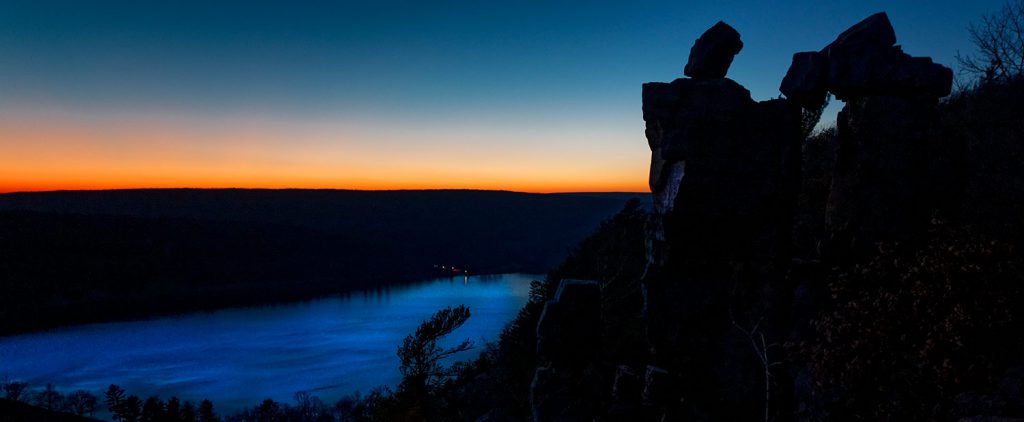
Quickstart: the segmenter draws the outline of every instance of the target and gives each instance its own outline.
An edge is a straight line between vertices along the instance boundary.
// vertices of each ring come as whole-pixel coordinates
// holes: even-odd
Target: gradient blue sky
[[[973,52],[965,27],[984,13],[996,11],[1003,1],[877,2],[873,1],[553,2],[454,1],[450,2],[68,1],[4,1],[0,2],[0,191],[84,187],[196,186],[383,188],[464,187],[542,191],[644,189],[648,156],[640,109],[640,84],[680,77],[692,41],[719,19],[738,29],[745,45],[728,74],[762,100],[780,95],[777,88],[794,52],[820,49],[846,28],[876,11],[887,11],[905,51],[955,67],[955,52]]]

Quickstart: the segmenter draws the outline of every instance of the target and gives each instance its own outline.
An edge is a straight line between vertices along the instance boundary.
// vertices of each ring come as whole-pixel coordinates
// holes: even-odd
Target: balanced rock
[[[833,43],[826,47],[824,51],[828,52],[833,49],[853,49],[876,48],[885,48],[894,45],[896,42],[895,32],[889,19],[885,12],[880,12],[866,18],[860,22],[852,26],[840,34]]]
[[[948,159],[932,155],[940,139],[931,130],[936,123],[938,98],[949,94],[952,86],[952,70],[925,57],[911,57],[897,45],[892,27],[884,12],[869,17],[845,31],[822,51],[828,63],[827,89],[847,104],[837,118],[838,150],[826,214],[828,237],[822,248],[824,258],[830,260],[852,259],[862,253],[871,253],[877,241],[902,239],[923,231],[941,199],[934,187],[938,183],[932,172]]]
[[[684,69],[684,75],[697,79],[716,79],[725,77],[735,55],[739,53],[743,46],[739,33],[726,23],[719,21],[699,37],[691,48],[687,63]]]
[[[828,89],[842,100],[864,96],[881,94],[881,88],[887,85],[886,75],[893,64],[901,60],[902,51],[892,50],[896,40],[895,33],[886,14],[882,12],[871,16],[856,24],[839,35],[836,40],[822,50],[828,61]]]
[[[817,109],[823,105],[827,96],[828,62],[825,55],[819,52],[801,52],[793,54],[792,63],[785,76],[779,89],[789,99],[806,109]]]
[[[923,57],[912,57],[904,52],[896,43],[895,33],[886,14],[882,12],[869,17],[840,34],[837,39],[822,50],[828,63],[827,78],[827,87],[836,97],[845,101],[872,95],[917,95],[938,98],[949,94],[952,84],[952,70]]]

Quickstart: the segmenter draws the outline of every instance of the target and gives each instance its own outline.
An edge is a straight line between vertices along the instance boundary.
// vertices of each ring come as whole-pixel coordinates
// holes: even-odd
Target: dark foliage
[[[819,255],[820,240],[824,238],[825,228],[825,214],[832,178],[832,171],[835,165],[837,148],[837,131],[833,125],[811,135],[803,142],[801,157],[801,188],[799,192],[794,229],[795,256],[804,259],[814,259]]]
[[[28,384],[24,382],[14,381],[5,381],[2,386],[5,400],[18,401],[26,401],[27,397],[26,391],[28,386]]]
[[[57,411],[64,409],[64,396],[59,392],[55,390],[52,384],[47,384],[44,390],[38,391],[33,396],[32,403],[37,406],[46,409],[46,410]]]
[[[866,262],[833,272],[829,282],[832,304],[815,322],[819,337],[805,345],[815,375],[822,385],[838,389],[844,398],[837,411],[851,419],[886,420],[911,420],[928,415],[940,419],[948,418],[953,397],[965,391],[984,391],[993,388],[998,378],[1023,352],[1024,314],[1019,306],[1024,297],[1024,263],[1013,246],[974,235],[966,231],[936,224],[924,246],[881,244],[877,255]]]
[[[1024,121],[1020,115],[1024,107],[1024,79],[1003,83],[986,84],[970,90],[960,92],[949,98],[941,107],[942,115],[940,132],[949,139],[948,143],[956,148],[949,153],[954,157],[962,159],[962,163],[954,175],[954,182],[946,184],[948,197],[956,199],[954,203],[948,204],[948,216],[957,223],[971,226],[979,232],[992,237],[1005,240],[1021,240],[1024,236],[1024,193]]]
[[[877,252],[859,257],[855,265],[823,269],[816,276],[828,281],[828,289],[816,306],[814,327],[818,336],[803,343],[802,355],[793,358],[797,366],[809,363],[820,386],[831,398],[825,406],[832,419],[903,420],[952,420],[965,415],[964,396],[992,393],[1008,369],[1024,363],[1019,357],[1022,346],[1019,333],[1023,328],[1020,304],[1024,283],[1018,249],[1024,239],[1024,176],[1024,125],[1019,117],[1024,107],[1024,82],[1013,78],[976,84],[949,97],[940,106],[941,117],[929,150],[933,178],[929,187],[942,202],[936,204],[935,216],[946,223],[933,225],[927,234],[898,243],[879,244]],[[814,258],[814,244],[821,239],[823,224],[820,212],[827,200],[829,172],[819,166],[830,166],[834,146],[814,142],[830,133],[824,132],[810,138],[804,148],[804,176],[795,235],[800,258]]]
[[[12,402],[20,402],[48,412],[52,416],[58,419],[63,418],[59,414],[91,417],[99,410],[97,397],[89,392],[84,390],[72,391],[66,395],[56,390],[52,384],[48,384],[41,390],[34,391],[29,389],[29,384],[24,382],[6,380],[0,384],[0,388],[4,393],[3,401]],[[5,416],[4,412],[0,412],[0,416]]]
[[[104,394],[104,402],[108,410],[114,417],[114,419],[119,421],[123,419],[120,414],[126,398],[124,389],[112,383]]]
[[[649,215],[639,201],[631,201],[617,214],[602,223],[598,229],[574,248],[559,267],[548,274],[544,281],[535,281],[531,284],[530,299],[515,319],[503,330],[498,343],[487,345],[478,360],[460,366],[461,374],[439,390],[438,398],[441,408],[438,420],[474,420],[484,415],[494,419],[529,420],[529,387],[538,364],[536,354],[536,327],[544,302],[552,298],[559,281],[564,278],[594,279],[601,282],[605,316],[604,325],[605,336],[608,340],[603,360],[614,361],[631,358],[641,343],[642,329],[639,325],[641,301],[639,283],[645,264],[644,247],[646,226]]]
[[[167,414],[165,405],[157,396],[151,396],[144,401],[142,409],[141,422],[154,422],[161,421],[165,416]]]
[[[397,352],[400,362],[400,368],[403,378],[398,390],[397,399],[410,419],[429,419],[436,418],[436,392],[441,385],[457,373],[455,368],[444,366],[443,360],[453,355],[473,348],[473,343],[468,339],[448,348],[442,348],[437,342],[464,324],[471,316],[469,308],[461,305],[454,308],[449,307],[438,311],[429,319],[420,324],[414,333],[407,336]]]
[[[68,394],[65,399],[65,407],[67,411],[76,415],[92,417],[98,409],[98,398],[87,391],[83,390],[77,390]]]
[[[979,21],[970,25],[968,29],[971,41],[979,50],[972,55],[962,55],[958,54],[957,58],[966,76],[976,79],[980,85],[1001,84],[1020,79],[1024,73],[1024,0],[1007,0],[999,12],[982,16]]]
[[[97,420],[86,417],[65,412],[52,411],[21,402],[17,401],[0,398],[0,420],[7,422],[97,422]]]
[[[209,400],[203,400],[200,404],[198,411],[198,422],[221,422],[214,411],[213,403]]]
[[[364,397],[357,392],[343,398],[336,402],[335,407],[340,422],[367,422],[382,419],[379,417],[375,418],[375,416],[384,414],[384,408],[392,402],[391,392],[386,389],[376,389]]]

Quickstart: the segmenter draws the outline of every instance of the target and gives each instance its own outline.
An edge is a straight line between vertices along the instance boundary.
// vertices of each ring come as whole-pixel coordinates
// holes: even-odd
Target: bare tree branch
[[[968,28],[968,33],[971,41],[979,49],[974,55],[962,55],[958,53],[956,57],[961,67],[961,72],[975,80],[977,84],[1003,83],[1024,76],[1024,0],[1008,0],[997,13],[982,16],[979,22],[970,24]]]

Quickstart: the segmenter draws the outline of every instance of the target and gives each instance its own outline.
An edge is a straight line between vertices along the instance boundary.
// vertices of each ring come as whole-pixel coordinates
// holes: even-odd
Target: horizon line
[[[17,194],[43,193],[80,192],[107,192],[130,191],[183,190],[201,190],[205,191],[224,190],[281,191],[337,191],[360,192],[414,192],[447,191],[501,192],[535,194],[585,194],[589,193],[598,194],[614,193],[631,194],[650,194],[650,191],[598,190],[568,191],[533,191],[502,189],[460,188],[405,188],[381,189],[333,188],[306,188],[298,187],[276,188],[252,187],[139,187],[135,188],[104,188],[82,189],[54,189],[22,190],[0,191],[0,195]]]

